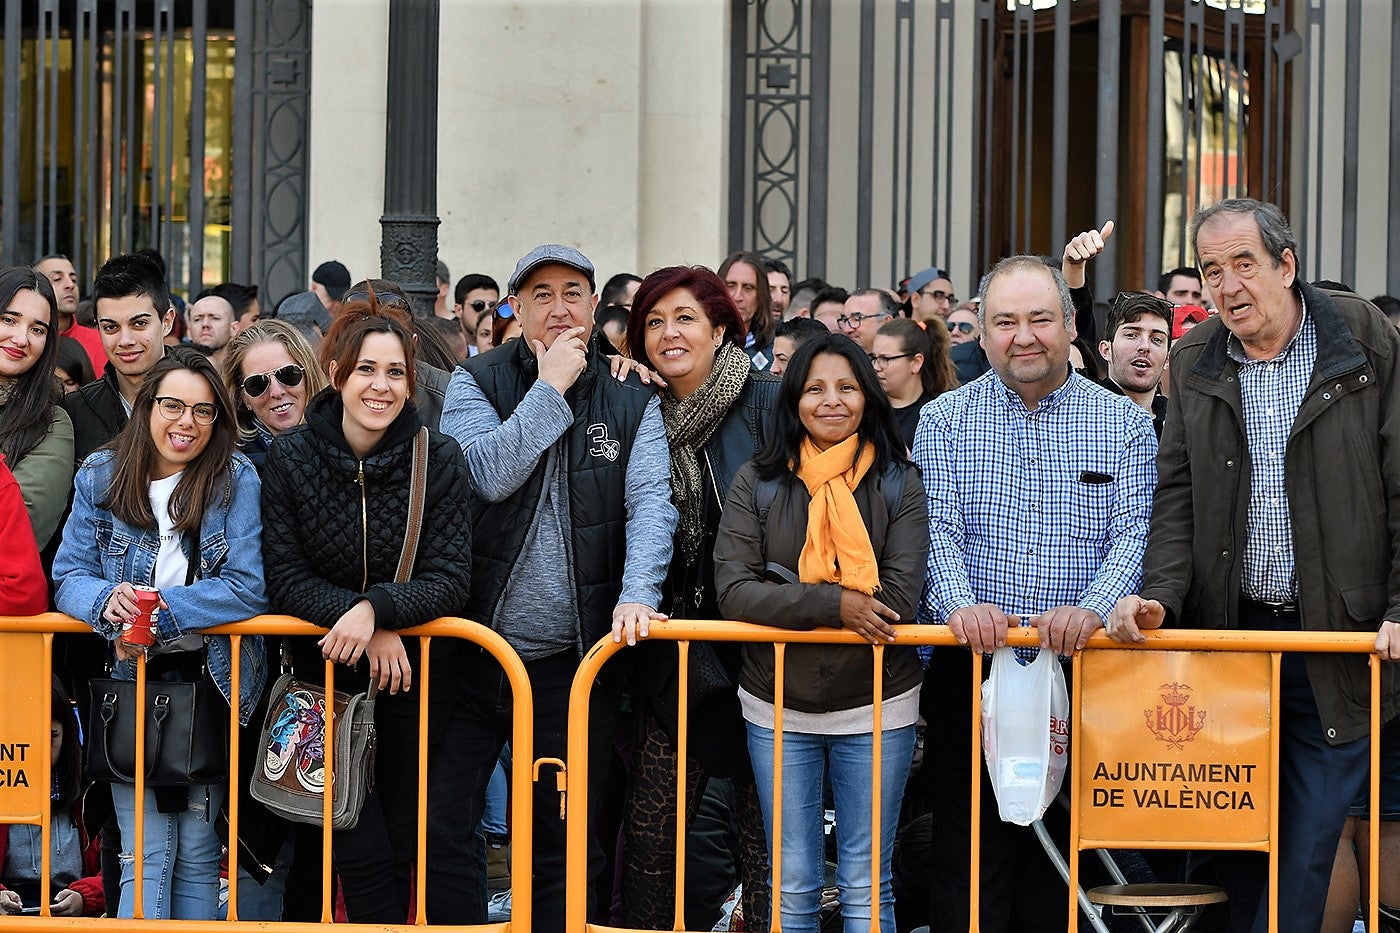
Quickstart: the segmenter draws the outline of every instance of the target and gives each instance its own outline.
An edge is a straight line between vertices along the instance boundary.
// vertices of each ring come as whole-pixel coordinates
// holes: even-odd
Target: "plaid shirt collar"
[[[994,369],[989,376],[1001,386],[1001,397],[1009,413],[1024,417],[1052,411],[1081,388],[1080,383],[1087,381],[1084,377],[1075,372],[1072,367],[1068,367],[1068,377],[1065,382],[1042,398],[1034,409],[1027,409],[1023,401],[1017,392],[1003,381]]]
[[[1308,318],[1308,311],[1305,298],[1300,292],[1296,292],[1302,311],[1298,325],[1289,341],[1280,352],[1270,359],[1252,359],[1247,356],[1242,343],[1232,331],[1228,334],[1226,347],[1227,353],[1232,359],[1242,366],[1255,365],[1265,363],[1281,363],[1285,362],[1298,345],[1300,336],[1304,328],[1304,323]]]

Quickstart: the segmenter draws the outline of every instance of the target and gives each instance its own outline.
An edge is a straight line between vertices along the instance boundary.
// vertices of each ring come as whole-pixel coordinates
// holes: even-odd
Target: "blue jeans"
[[[190,786],[188,809],[179,813],[159,813],[153,789],[145,790],[143,856],[144,918],[216,920],[219,910],[221,843],[212,815],[219,810],[225,790],[223,786]],[[110,788],[123,843],[120,855],[121,893],[117,916],[128,919],[134,916],[135,878],[135,785],[113,783]]]
[[[243,921],[281,921],[283,917],[283,905],[288,876],[295,851],[295,834],[289,832],[276,857],[273,870],[261,884],[242,866],[238,866],[238,920]],[[225,905],[220,910],[218,919],[227,920],[227,909]]]
[[[509,830],[507,819],[510,785],[506,764],[509,760],[509,743],[507,743],[500,759],[497,763],[487,786],[485,807],[481,824],[481,832],[499,835],[507,835]]]
[[[838,860],[836,874],[845,933],[864,933],[870,928],[871,904],[872,837],[871,833],[873,734],[831,735],[785,732],[783,738],[782,783],[781,914],[783,933],[818,933],[820,896],[825,878],[823,784],[829,776],[834,796]],[[895,933],[891,878],[891,859],[904,788],[909,773],[915,741],[915,726],[883,732],[881,780],[880,899],[879,921],[881,933]],[[774,731],[748,723],[748,743],[771,853],[773,848]]]

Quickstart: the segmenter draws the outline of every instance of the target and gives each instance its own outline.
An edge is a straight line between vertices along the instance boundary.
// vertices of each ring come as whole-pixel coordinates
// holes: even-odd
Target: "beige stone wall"
[[[727,4],[722,0],[610,0],[582,3],[547,0],[441,0],[438,179],[439,251],[455,278],[479,270],[505,281],[520,255],[539,242],[558,241],[578,246],[594,261],[601,280],[618,271],[641,271],[674,261],[716,263],[724,247]],[[357,278],[377,270],[383,191],[387,0],[341,0],[316,6],[313,42],[310,261],[339,257]],[[359,50],[352,60],[338,54],[347,47]]]
[[[386,111],[388,4],[379,0],[338,0],[331,4],[316,4],[313,20],[311,81],[308,253],[308,271],[330,258],[342,261],[356,280],[379,274],[379,219],[383,210]]]

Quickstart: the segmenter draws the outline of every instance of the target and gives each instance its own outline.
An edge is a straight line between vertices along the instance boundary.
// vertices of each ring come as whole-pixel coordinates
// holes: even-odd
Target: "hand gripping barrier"
[[[1120,645],[1098,631],[1074,658],[1070,732],[1072,748],[1077,748],[1085,726],[1085,678],[1092,680],[1093,657],[1101,656],[1144,665],[1156,653],[1205,658],[1201,653],[1264,654],[1267,709],[1253,711],[1267,725],[1267,799],[1260,802],[1268,824],[1262,837],[1243,845],[1213,839],[1165,840],[1152,837],[1106,840],[1080,838],[1082,812],[1092,805],[1085,754],[1071,753],[1071,854],[1112,841],[1115,848],[1250,848],[1269,853],[1270,930],[1277,930],[1277,875],[1278,765],[1279,675],[1282,652],[1372,653],[1374,636],[1366,633],[1255,632],[1188,630],[1148,632],[1146,645]],[[884,646],[871,646],[855,633],[841,630],[798,631],[727,621],[673,620],[651,624],[649,640],[677,641],[679,718],[677,729],[676,906],[672,930],[684,930],[683,894],[685,887],[685,775],[688,750],[688,654],[691,641],[772,643],[776,658],[774,723],[773,834],[781,839],[782,751],[785,646],[789,644],[859,644],[871,649],[874,676],[871,837],[874,848],[872,855],[871,904],[879,905],[881,727],[884,698],[880,689]],[[585,655],[571,689],[567,782],[567,930],[571,933],[614,933],[615,928],[589,923],[586,918],[588,709],[593,682],[607,660],[628,648],[605,637]],[[972,745],[970,870],[973,880],[980,876],[980,814],[982,799],[981,692],[983,657],[976,655],[972,667],[971,740]],[[1380,658],[1371,654],[1370,813],[1379,813]],[[945,625],[895,625],[898,645],[957,646]],[[1069,930],[1079,929],[1078,857],[1069,859]],[[772,929],[780,932],[781,850],[772,852]],[[1038,647],[1038,633],[1033,628],[1009,631],[1008,645]],[[1143,748],[1153,749],[1152,721],[1142,723],[1144,709],[1129,710],[1143,733]],[[979,930],[979,893],[976,881],[970,887],[970,931]],[[1369,825],[1371,853],[1379,852],[1379,819]],[[1379,859],[1372,857],[1369,866],[1370,891],[1377,891]],[[1369,904],[1370,929],[1377,929],[1377,898]],[[879,910],[871,909],[870,931],[880,933]],[[1179,711],[1171,705],[1181,697],[1172,695],[1162,716]],[[1140,680],[1149,695],[1160,682]],[[1155,676],[1147,668],[1141,677]]]
[[[64,928],[111,931],[133,931],[151,928],[143,918],[143,847],[135,845],[134,919],[49,917],[51,867],[50,804],[49,706],[54,634],[93,634],[88,626],[58,612],[29,617],[0,617],[0,758],[13,749],[11,736],[23,721],[42,727],[40,740],[28,743],[39,753],[27,760],[38,766],[22,783],[38,788],[31,801],[3,793],[13,772],[0,760],[0,821],[43,826],[41,916],[0,916],[0,924],[17,933]],[[531,927],[533,818],[531,784],[533,701],[525,668],[517,655],[496,632],[463,618],[446,618],[399,632],[404,637],[418,637],[422,648],[413,686],[419,700],[417,848],[414,925],[374,927],[386,930],[411,930],[426,923],[426,878],[428,709],[431,675],[428,649],[433,638],[458,638],[480,645],[502,665],[514,693],[513,756],[511,773],[513,910],[511,921],[471,927],[434,927],[486,931],[528,931]],[[325,630],[291,617],[269,615],[206,630],[203,634],[230,635],[232,650],[229,787],[249,779],[239,772],[239,663],[244,635],[323,637]],[[324,933],[333,918],[331,850],[331,793],[324,795],[321,923],[280,923],[257,926],[287,933]],[[227,921],[162,920],[158,928],[176,933],[204,933],[252,924],[237,922],[238,871],[230,865]],[[324,762],[329,792],[334,761],[334,704],[326,703]],[[228,799],[229,838],[237,838],[239,795],[231,792]],[[137,706],[146,708],[145,657],[138,660]],[[136,723],[136,761],[145,760],[145,716]],[[325,692],[334,691],[335,663],[325,662]],[[143,838],[145,814],[139,805],[135,814],[135,837]],[[144,800],[145,778],[138,768],[135,784],[135,799]]]

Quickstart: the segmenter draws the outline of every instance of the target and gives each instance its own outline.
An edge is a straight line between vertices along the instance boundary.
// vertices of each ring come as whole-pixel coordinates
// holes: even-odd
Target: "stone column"
[[[436,293],[437,229],[440,222],[436,212],[439,24],[439,0],[392,0],[389,19],[385,191],[381,246],[382,276],[401,285],[412,299],[416,315],[432,316]]]

